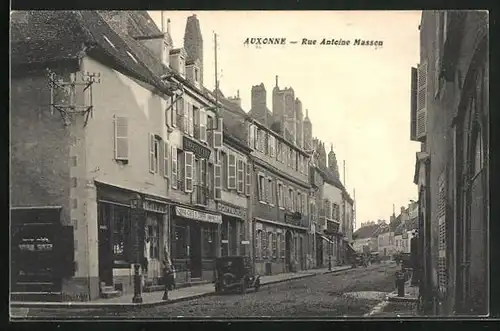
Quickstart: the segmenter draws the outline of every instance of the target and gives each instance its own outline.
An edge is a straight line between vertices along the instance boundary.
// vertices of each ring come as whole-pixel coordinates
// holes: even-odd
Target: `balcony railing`
[[[304,227],[308,227],[309,224],[308,219],[305,215],[299,212],[295,212],[293,213],[287,212],[285,215],[285,223],[290,224],[296,226]]]

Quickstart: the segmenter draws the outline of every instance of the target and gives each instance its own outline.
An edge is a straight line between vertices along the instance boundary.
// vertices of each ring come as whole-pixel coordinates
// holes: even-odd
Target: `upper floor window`
[[[128,161],[129,155],[129,139],[128,118],[121,116],[114,116],[114,154],[115,160]]]
[[[259,174],[258,177],[258,193],[259,201],[261,202],[265,202],[266,200],[266,179],[264,175],[263,174]]]
[[[268,178],[268,201],[267,201],[270,205],[274,205],[275,201],[274,200],[275,193],[274,195],[274,183],[272,179],[273,178]]]
[[[282,208],[284,208],[285,207],[284,202],[284,187],[282,183],[280,182],[278,182],[278,198],[277,202],[279,207]]]
[[[160,150],[160,138],[155,135],[151,133],[150,134],[150,151],[149,167],[149,171],[152,173],[157,173],[159,172]]]

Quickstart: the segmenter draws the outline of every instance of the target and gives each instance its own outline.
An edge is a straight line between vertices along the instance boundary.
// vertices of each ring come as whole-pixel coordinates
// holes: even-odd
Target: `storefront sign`
[[[177,206],[175,207],[176,213],[176,215],[182,217],[199,221],[220,224],[222,223],[222,217],[220,214],[218,215],[206,213],[199,211],[181,207]]]
[[[162,204],[154,201],[148,200],[144,200],[143,203],[143,209],[150,212],[162,213],[166,213],[167,208],[166,204]]]
[[[247,219],[246,218],[246,212],[244,209],[227,205],[220,202],[218,202],[217,205],[217,209],[222,213],[226,214],[240,218],[243,220]]]
[[[184,136],[183,139],[183,147],[184,151],[189,151],[194,153],[197,158],[205,159],[209,159],[211,152],[211,150],[194,140],[193,140],[186,136]]]

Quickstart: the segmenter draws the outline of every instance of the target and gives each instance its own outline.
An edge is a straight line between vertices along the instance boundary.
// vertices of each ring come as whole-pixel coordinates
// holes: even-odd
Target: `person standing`
[[[175,271],[168,252],[165,248],[164,254],[162,271],[163,283],[165,287],[164,288],[163,300],[168,300],[168,291],[174,290],[175,286]]]

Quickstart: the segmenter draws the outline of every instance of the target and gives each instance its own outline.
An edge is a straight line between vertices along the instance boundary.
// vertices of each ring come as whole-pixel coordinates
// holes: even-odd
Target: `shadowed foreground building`
[[[421,151],[417,153],[414,183],[418,185],[419,195],[419,233],[423,274],[420,291],[423,301],[423,309],[426,314],[487,314],[489,310],[489,197],[489,100],[488,13],[484,11],[423,11],[420,28],[420,62],[417,68],[412,68],[412,79],[411,140],[421,142]]]

